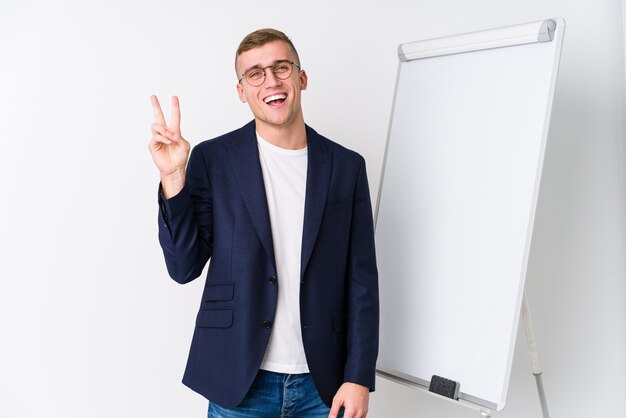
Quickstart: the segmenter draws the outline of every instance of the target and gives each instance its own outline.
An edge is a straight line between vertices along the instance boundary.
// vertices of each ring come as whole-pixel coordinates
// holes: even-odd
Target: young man
[[[196,146],[187,161],[190,145],[180,134],[180,111],[177,97],[172,98],[172,120],[167,126],[157,98],[151,97],[156,119],[149,148],[161,177],[159,196],[159,236],[169,274],[176,282],[187,283],[200,275],[207,261],[211,259],[183,383],[210,400],[209,417],[339,417],[366,417],[369,392],[374,390],[378,337],[378,290],[371,207],[364,158],[325,138],[304,124],[300,93],[307,88],[307,74],[301,68],[297,51],[284,33],[271,29],[261,29],[246,36],[236,52],[237,90],[241,101],[249,105],[255,119],[242,128]]]

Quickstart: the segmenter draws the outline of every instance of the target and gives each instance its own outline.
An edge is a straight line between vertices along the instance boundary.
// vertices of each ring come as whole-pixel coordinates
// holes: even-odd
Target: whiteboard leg
[[[525,293],[523,299],[522,314],[526,332],[533,370],[533,374],[536,380],[539,397],[543,415],[544,418],[549,418],[549,414],[545,392],[542,379],[542,372],[536,347],[534,333],[528,305]]]
[[[535,375],[541,406],[544,418],[549,418],[549,414],[546,397],[541,373]]]
[[[491,418],[491,415],[490,411],[487,411],[481,410],[481,418]]]

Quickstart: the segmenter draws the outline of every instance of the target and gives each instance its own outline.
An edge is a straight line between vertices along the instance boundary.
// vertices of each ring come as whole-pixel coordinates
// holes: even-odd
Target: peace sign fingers
[[[179,101],[177,96],[172,96],[171,113],[171,120],[169,126],[166,122],[158,99],[155,95],[151,95],[151,102],[153,107],[155,122],[161,125],[168,131],[174,134],[174,136],[180,135],[180,106]]]
[[[170,130],[177,134],[180,134],[180,108],[179,101],[177,96],[172,96],[171,113],[171,117]]]
[[[161,107],[159,102],[156,96],[152,94],[151,99],[151,101],[153,108],[154,113],[155,121],[160,124],[164,127],[167,127]]]
[[[148,146],[154,161],[161,173],[162,185],[166,181],[164,177],[177,177],[176,185],[167,188],[171,190],[180,190],[182,186],[179,179],[184,179],[184,172],[190,149],[190,144],[181,136],[180,129],[180,107],[178,97],[172,96],[172,108],[170,125],[168,126],[166,122],[159,102],[156,96],[153,95],[150,97],[153,109],[155,121],[152,125],[152,139]]]

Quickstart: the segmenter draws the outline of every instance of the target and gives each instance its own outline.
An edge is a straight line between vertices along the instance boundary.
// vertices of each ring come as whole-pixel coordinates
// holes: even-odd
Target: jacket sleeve
[[[378,278],[375,249],[373,221],[371,203],[364,159],[360,157],[359,172],[353,202],[353,212],[350,236],[349,257],[347,267],[348,291],[347,356],[344,374],[344,381],[360,384],[369,387],[372,392],[375,388],[375,374],[379,340],[379,311]]]
[[[193,280],[199,276],[212,253],[213,231],[212,195],[209,176],[205,160],[201,151],[196,146],[191,153],[186,173],[186,184],[178,194],[168,199],[164,198],[159,184],[159,214],[158,218],[159,230],[159,241],[161,245],[169,275],[177,282],[183,284]]]

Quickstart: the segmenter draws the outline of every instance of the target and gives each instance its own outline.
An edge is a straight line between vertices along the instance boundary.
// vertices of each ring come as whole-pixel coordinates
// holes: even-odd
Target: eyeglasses
[[[293,66],[297,66],[300,71],[300,66],[294,62],[286,61],[280,61],[270,66],[264,67],[254,67],[248,70],[243,74],[241,76],[238,81],[240,83],[245,78],[248,84],[254,87],[260,86],[264,83],[266,76],[266,69],[270,68],[275,77],[281,80],[285,80],[289,78],[293,71]]]

